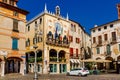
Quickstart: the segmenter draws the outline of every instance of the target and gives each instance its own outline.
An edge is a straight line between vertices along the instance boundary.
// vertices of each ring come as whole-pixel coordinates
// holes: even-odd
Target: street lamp
[[[36,49],[39,47],[35,44],[33,47],[35,50],[35,58],[34,67],[35,75],[34,76],[34,80],[38,80],[37,69],[37,53]]]
[[[34,76],[34,80],[38,80],[37,69],[37,50],[36,49],[39,47],[36,45],[37,41],[37,33],[38,35],[37,30],[37,26],[35,26],[35,34],[34,39],[35,43],[34,41],[35,45],[33,47],[35,50],[34,54],[35,52],[35,56],[34,67],[34,74],[35,72]]]

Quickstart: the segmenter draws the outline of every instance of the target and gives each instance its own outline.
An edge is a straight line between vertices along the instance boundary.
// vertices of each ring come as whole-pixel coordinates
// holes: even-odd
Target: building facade
[[[83,31],[84,34],[83,28],[77,23],[71,20],[69,20],[69,18],[68,13],[66,17],[66,18],[61,17],[60,12],[60,7],[58,6],[56,6],[55,11],[56,11],[55,13],[48,11],[46,5],[44,11],[32,19],[27,23],[26,30],[27,39],[26,44],[27,47],[25,48],[27,49],[26,56],[27,56],[26,60],[28,65],[27,64],[28,68],[27,71],[32,72],[34,72],[34,65],[35,49],[32,47],[36,44],[34,43],[37,42],[37,46],[38,46],[37,50],[38,54],[37,52],[38,69],[38,73],[41,73],[46,74],[49,72],[54,74],[65,73],[71,69],[76,68],[81,66],[80,62],[81,56],[80,57],[81,51],[81,32]],[[35,33],[37,30],[37,39],[35,39]]]
[[[97,59],[103,59],[112,61],[111,63],[101,64],[103,63],[99,64],[98,63],[98,68],[101,69],[104,67],[102,66],[106,66],[106,69],[114,69],[118,68],[116,66],[116,61],[118,61],[120,57],[120,53],[119,55],[120,51],[120,30],[119,28],[120,24],[120,20],[115,20],[115,21],[107,23],[103,25],[99,26],[97,26],[91,29],[92,45],[93,59],[99,60]]]
[[[47,7],[45,5],[45,9],[44,12],[40,14],[33,19],[28,22],[27,25],[27,38],[28,38],[26,42],[27,44],[27,53],[29,65],[29,70],[30,72],[34,72],[33,67],[34,69],[34,60],[32,63],[32,59],[34,59],[34,51],[33,47],[35,42],[34,34],[35,32],[35,26],[37,29],[38,34],[37,37],[37,43],[38,49],[37,47],[38,54],[37,52],[38,68],[38,72],[40,73],[47,74],[49,70],[51,74],[52,73],[63,73],[69,70],[70,69],[69,62],[69,42],[68,38],[69,30],[69,22],[67,18],[66,19],[61,17],[60,14],[60,10],[59,6],[56,6],[56,13],[54,14],[50,12],[47,11]]]
[[[91,54],[90,56],[91,52],[91,46],[90,35],[87,34],[84,29],[80,24],[76,22],[71,20],[70,23],[69,39],[70,45],[69,47],[70,51],[70,68],[72,69],[86,66],[84,65],[85,64],[80,61],[81,60],[91,58]]]
[[[0,41],[0,64],[1,62],[0,67],[0,72],[1,76],[4,76],[5,73],[19,73],[24,74],[25,60],[25,51],[26,53],[25,43],[26,39],[25,34],[26,18],[26,16],[28,13],[28,12],[17,7],[16,2],[17,4],[18,0],[0,0],[0,38],[1,36]]]

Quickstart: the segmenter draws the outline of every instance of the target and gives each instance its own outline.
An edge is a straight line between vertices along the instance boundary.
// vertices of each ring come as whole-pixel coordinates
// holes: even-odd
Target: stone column
[[[20,72],[23,76],[24,74],[24,69],[25,65],[24,62],[20,62]]]
[[[47,49],[44,49],[44,53],[43,66],[43,74],[47,74],[48,73],[47,64],[48,63],[47,58]]]
[[[5,74],[5,61],[2,61],[1,64],[1,76],[4,76]]]
[[[60,67],[58,63],[57,65],[57,71],[58,75],[60,72],[60,68],[58,67]]]
[[[59,62],[59,53],[57,51],[57,62]]]

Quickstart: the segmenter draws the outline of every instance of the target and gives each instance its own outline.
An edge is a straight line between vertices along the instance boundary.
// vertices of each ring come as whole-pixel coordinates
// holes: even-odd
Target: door
[[[66,64],[61,64],[59,65],[60,71],[60,73],[65,73],[66,71]]]
[[[50,73],[56,73],[57,71],[57,64],[52,64],[48,65],[50,66]]]

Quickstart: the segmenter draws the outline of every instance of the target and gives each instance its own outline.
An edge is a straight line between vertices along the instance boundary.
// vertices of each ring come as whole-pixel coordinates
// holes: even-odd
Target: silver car
[[[89,74],[89,70],[86,68],[75,68],[77,69],[73,69],[69,71],[68,71],[66,75],[69,75],[67,76],[72,75],[85,76],[87,76]]]

